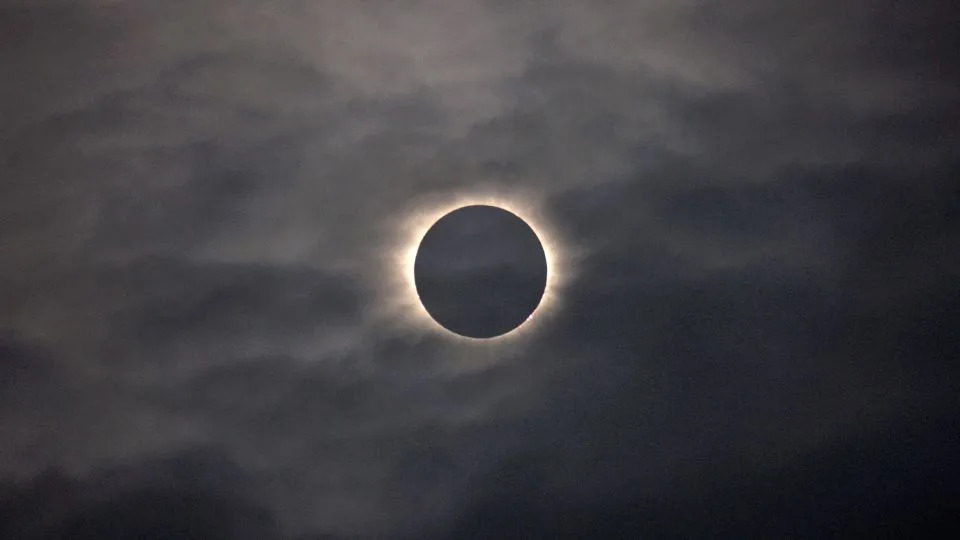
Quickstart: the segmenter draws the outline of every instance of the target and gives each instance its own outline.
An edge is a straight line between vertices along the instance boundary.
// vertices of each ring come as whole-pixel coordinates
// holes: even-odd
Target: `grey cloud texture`
[[[791,5],[704,1],[274,1],[0,2],[0,458],[4,524],[28,538],[139,530],[313,538],[324,534],[410,537],[636,537],[872,535],[883,528],[907,534],[938,519],[956,496],[955,423],[958,211],[956,15],[944,2],[814,1]],[[484,348],[451,340],[393,310],[398,232],[423,203],[485,190],[534,194],[561,247],[575,253],[555,311],[525,339]],[[136,517],[111,532],[70,530],[118,510]],[[189,523],[163,521],[185,505],[197,509]],[[57,508],[46,521],[21,509],[38,505]]]

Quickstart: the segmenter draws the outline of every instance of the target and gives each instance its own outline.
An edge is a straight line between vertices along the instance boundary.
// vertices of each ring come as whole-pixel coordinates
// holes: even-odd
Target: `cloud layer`
[[[319,537],[324,534],[429,537],[636,537],[875,535],[881,529],[913,533],[939,520],[958,495],[956,392],[960,210],[958,135],[957,15],[939,2],[814,1],[790,6],[698,0],[633,2],[371,1],[143,1],[25,2],[0,0],[0,297],[0,472],[5,535],[42,538],[185,530],[207,538]],[[396,245],[410,219],[428,205],[478,191],[533,198],[567,258],[556,310],[524,339],[490,347],[459,342],[406,319]],[[103,518],[122,509],[130,523]]]

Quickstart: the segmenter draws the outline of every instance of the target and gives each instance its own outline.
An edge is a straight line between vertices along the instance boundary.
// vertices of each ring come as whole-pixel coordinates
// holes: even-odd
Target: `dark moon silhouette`
[[[534,230],[519,217],[508,211],[494,206],[475,205],[463,207],[445,215],[428,230],[418,249],[414,269],[417,292],[426,310],[437,323],[454,333],[471,338],[492,338],[508,333],[523,324],[538,307],[545,292],[548,268],[544,249]]]

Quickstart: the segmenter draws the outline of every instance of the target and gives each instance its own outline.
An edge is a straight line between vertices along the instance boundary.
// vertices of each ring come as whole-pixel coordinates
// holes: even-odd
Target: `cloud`
[[[56,470],[49,470],[28,484],[6,486],[0,510],[4,517],[2,530],[6,536],[27,539],[161,537],[174,536],[192,538],[279,538],[275,521],[268,512],[245,500],[241,477],[234,467],[216,452],[194,451],[188,453],[152,459],[136,465],[98,471],[85,479],[72,478]]]
[[[696,187],[671,191],[664,201],[655,189],[644,196],[604,196],[602,208],[581,191],[555,200],[555,205],[583,219],[568,228],[586,236],[609,229],[633,239],[605,245],[582,262],[590,282],[578,281],[562,318],[529,360],[548,381],[542,388],[547,405],[527,416],[525,444],[476,479],[471,500],[447,537],[615,537],[647,534],[659,537],[825,535],[920,534],[946,522],[954,472],[943,459],[955,450],[954,383],[944,377],[957,345],[948,328],[956,323],[953,265],[910,269],[911,280],[879,284],[866,276],[904,276],[898,265],[958,230],[954,220],[940,221],[954,200],[943,191],[931,198],[930,187],[939,174],[907,186],[875,172],[848,171],[831,177],[851,182],[824,182],[817,176],[725,189]],[[777,239],[790,234],[795,216],[814,214],[830,244],[821,244],[832,264],[811,270],[802,259],[769,257],[718,270],[701,258],[669,254],[669,239],[625,226],[624,215],[646,224],[636,205],[642,199],[673,228],[705,228],[719,241]],[[904,222],[879,245],[912,246],[890,260],[862,250],[889,217],[874,213],[872,194],[893,189],[900,204],[883,208],[930,219]],[[739,223],[709,221],[715,213],[735,210]],[[635,190],[635,183],[605,186],[611,192]],[[690,200],[701,206],[697,212],[678,211]],[[775,203],[752,205],[758,194]],[[898,242],[923,235],[924,243]]]
[[[957,257],[956,124],[955,17],[931,1],[881,6],[859,1],[758,6],[747,2],[415,2],[247,2],[3,2],[0,24],[8,43],[0,54],[0,194],[0,426],[0,474],[26,482],[50,467],[66,471],[64,510],[47,530],[75,531],[122,507],[137,527],[200,526],[214,538],[249,512],[268,534],[509,535],[519,521],[527,533],[656,531],[682,536],[729,532],[856,532],[875,516],[910,531],[922,516],[935,520],[948,494],[934,466],[946,460],[954,382]],[[534,194],[569,259],[556,310],[525,339],[482,349],[395,319],[395,240],[422,203],[482,190]],[[155,455],[177,455],[212,447],[223,456],[198,459],[183,475],[205,475],[231,462],[243,481],[220,476],[200,485],[153,476]],[[168,523],[153,510],[195,508],[190,523]],[[112,478],[128,479],[125,498],[97,475],[126,463]],[[848,523],[821,515],[842,510],[854,515]]]
[[[555,490],[536,475],[537,465],[521,461],[492,472],[476,501],[444,538],[504,538],[559,537],[597,538],[651,536],[660,538],[774,536],[816,537],[826,535],[856,536],[937,534],[954,528],[949,510],[955,491],[951,486],[954,470],[945,477],[939,465],[947,455],[927,453],[928,444],[935,439],[938,453],[951,445],[945,439],[956,434],[955,427],[941,419],[923,428],[903,427],[891,434],[865,438],[826,447],[786,466],[752,467],[704,462],[695,474],[676,477],[671,487],[652,497],[642,485],[631,485],[585,500]],[[935,433],[946,426],[949,431]]]

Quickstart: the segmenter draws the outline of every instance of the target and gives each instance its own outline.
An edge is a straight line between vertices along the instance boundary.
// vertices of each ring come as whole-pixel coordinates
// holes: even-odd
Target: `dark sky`
[[[956,523],[960,500],[960,332],[960,18],[948,1],[466,0],[0,0],[0,538],[186,538],[742,538],[907,537]],[[441,206],[483,195],[526,210],[549,235],[555,283],[546,312],[523,337],[481,345],[442,334],[415,309],[405,274],[411,225]]]

